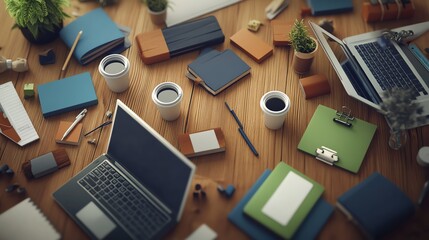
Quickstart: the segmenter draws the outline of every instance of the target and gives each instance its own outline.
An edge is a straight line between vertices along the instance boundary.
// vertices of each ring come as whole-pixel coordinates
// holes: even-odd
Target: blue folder
[[[244,207],[253,196],[272,171],[268,169],[263,172],[263,173],[235,207],[228,215],[228,219],[250,237],[253,239],[263,239],[265,240],[280,239],[282,238],[263,226],[256,221],[245,215],[243,211]],[[334,208],[323,199],[319,199],[302,224],[294,235],[292,239],[299,240],[315,239],[317,235],[323,227],[333,212]]]
[[[353,10],[353,1],[351,0],[307,0],[307,2],[310,7],[312,11],[312,15],[316,16],[321,15],[325,15],[351,11]]]
[[[98,104],[98,101],[93,84],[92,79],[88,71],[77,75],[39,85],[38,88],[38,93],[42,111],[44,117],[48,117],[77,109],[81,109],[90,106]]]

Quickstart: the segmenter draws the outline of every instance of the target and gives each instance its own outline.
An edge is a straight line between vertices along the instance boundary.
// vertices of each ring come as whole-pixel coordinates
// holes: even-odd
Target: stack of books
[[[333,212],[334,207],[321,198],[324,188],[318,183],[281,161],[272,172],[270,169],[265,171],[230,213],[227,218],[250,237],[254,239],[314,239],[325,224]]]

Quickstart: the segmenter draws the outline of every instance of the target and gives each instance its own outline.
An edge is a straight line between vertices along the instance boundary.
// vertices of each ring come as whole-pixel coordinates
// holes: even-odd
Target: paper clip
[[[333,120],[335,122],[343,125],[349,127],[353,126],[351,125],[353,124],[348,121],[352,121],[355,119],[352,115],[351,117],[351,109],[345,106],[342,106],[342,108],[341,112],[337,111],[336,110],[336,115],[339,117],[334,117]]]
[[[319,147],[321,148],[316,148],[316,159],[317,159],[329,165],[332,165],[339,160],[337,153],[337,152],[324,146]]]
[[[274,18],[289,5],[290,0],[274,0],[265,8],[266,16],[269,20],[275,19]]]
[[[404,40],[414,35],[414,32],[411,30],[402,30],[398,32],[390,30],[383,32],[382,35],[383,38],[388,39],[394,41],[399,44],[403,43]]]

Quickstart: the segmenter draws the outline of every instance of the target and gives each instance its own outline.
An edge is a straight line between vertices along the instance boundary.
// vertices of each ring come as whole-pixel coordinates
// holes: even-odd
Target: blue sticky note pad
[[[281,237],[251,218],[245,215],[243,211],[244,207],[252,197],[270,174],[272,170],[266,169],[236,206],[228,215],[228,219],[250,237],[253,239],[259,239],[270,240],[281,239]],[[334,207],[322,199],[319,199],[296,232],[292,238],[296,240],[315,239],[317,235],[323,227],[333,212]]]
[[[38,86],[38,92],[43,116],[48,117],[74,110],[79,109],[98,104],[98,100],[95,91],[91,76],[88,72],[83,73],[66,78],[46,83]]]

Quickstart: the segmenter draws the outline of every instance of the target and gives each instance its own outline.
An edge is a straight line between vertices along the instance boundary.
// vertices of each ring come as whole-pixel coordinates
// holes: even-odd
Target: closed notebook
[[[244,207],[268,177],[272,170],[266,169],[254,184],[228,215],[228,219],[233,223],[251,238],[254,239],[259,239],[270,240],[281,239],[279,236],[267,228],[251,218],[245,215],[243,211]],[[331,205],[321,198],[320,198],[311,210],[295,234],[294,234],[292,239],[299,240],[315,239],[332,214],[334,209]]]
[[[413,215],[415,208],[413,203],[406,194],[399,189],[394,183],[377,172],[375,172],[363,181],[347,191],[337,199],[337,207],[359,226],[368,237],[375,239],[379,238],[396,228],[407,219]]]
[[[244,213],[281,237],[289,239],[292,238],[322,194],[325,189],[321,185],[283,162],[280,162],[250,200],[244,207]]]
[[[48,117],[78,109],[82,110],[83,108],[98,104],[98,102],[91,76],[88,71],[80,74],[46,83],[38,86],[39,99],[43,116]]]
[[[188,71],[196,78],[192,79],[197,82],[213,95],[217,94],[250,73],[250,66],[248,65],[230,49],[227,49],[221,52],[217,50],[213,49],[208,50],[204,49],[198,58],[188,65]]]
[[[255,34],[244,28],[243,28],[232,36],[230,38],[231,43],[249,55],[252,59],[258,63],[260,63],[269,57],[273,54],[273,49],[271,45],[269,45],[260,38]]]
[[[178,138],[179,144],[179,149],[184,155],[188,157],[192,157],[210,154],[225,151],[225,138],[221,128],[216,128],[192,133],[188,133],[180,134]]]
[[[57,143],[73,145],[77,145],[79,144],[82,137],[82,131],[83,125],[82,123],[78,123],[66,137],[62,140],[61,140],[64,134],[71,125],[72,123],[73,122],[61,121],[55,137],[56,144]]]
[[[123,51],[127,48],[124,44],[125,40],[125,35],[111,19],[102,8],[98,8],[79,17],[63,28],[60,32],[60,36],[69,49],[71,48],[79,32],[83,32],[73,53],[73,56],[78,60],[80,64],[84,65],[89,63],[98,57],[114,53],[119,53]]]
[[[312,15],[316,16],[319,15],[323,15],[339,13],[353,10],[353,1],[351,0],[339,0],[341,1],[335,0],[307,0],[307,2],[312,11]]]

